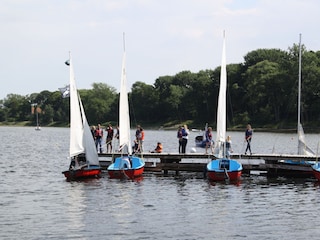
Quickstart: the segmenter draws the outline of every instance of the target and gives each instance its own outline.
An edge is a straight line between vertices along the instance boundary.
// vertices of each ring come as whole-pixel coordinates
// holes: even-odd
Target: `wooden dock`
[[[278,176],[301,177],[311,177],[313,176],[310,162],[315,162],[317,158],[307,156],[283,154],[255,154],[249,155],[237,154],[233,154],[231,158],[239,160],[242,164],[243,168],[243,172],[249,174],[253,171],[258,171],[269,176]],[[193,172],[204,172],[207,164],[212,159],[216,159],[216,157],[210,154],[190,153],[183,154],[175,153],[145,153],[134,155],[144,159],[146,164],[145,169],[146,172],[162,172],[167,175],[169,171],[174,171],[178,175],[180,171]],[[122,155],[119,153],[103,153],[99,155],[99,160],[102,167],[106,169],[111,162],[117,157]],[[285,162],[288,160],[292,161],[294,164]]]

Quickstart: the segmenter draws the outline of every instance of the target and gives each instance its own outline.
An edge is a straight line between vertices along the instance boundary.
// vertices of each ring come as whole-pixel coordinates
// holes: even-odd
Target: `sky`
[[[137,81],[153,84],[158,77],[168,75],[172,76],[182,71],[197,72],[218,67],[221,63],[223,32],[226,31],[226,44],[227,64],[244,62],[243,58],[248,52],[262,48],[274,48],[286,51],[295,44],[299,44],[299,34],[302,33],[302,42],[307,50],[320,51],[319,11],[320,1],[315,0],[119,0],[0,0],[0,7],[0,99],[4,99],[10,94],[27,95],[45,90],[55,91],[69,83],[69,69],[64,63],[71,52],[78,89],[91,89],[93,83],[105,83],[119,91],[123,48],[123,33],[125,33],[126,64],[128,89]]]

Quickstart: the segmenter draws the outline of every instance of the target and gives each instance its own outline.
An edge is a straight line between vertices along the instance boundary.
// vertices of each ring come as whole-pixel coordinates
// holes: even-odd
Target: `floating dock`
[[[282,154],[254,154],[250,155],[234,154],[230,157],[239,161],[243,167],[243,173],[249,174],[253,171],[270,176],[274,176],[299,177],[303,178],[308,177],[313,177],[311,165],[317,161],[316,157],[298,155]],[[146,164],[145,169],[146,172],[162,172],[167,175],[169,171],[173,171],[178,175],[180,171],[193,172],[204,172],[206,167],[207,163],[216,158],[213,154],[193,153],[180,154],[178,153],[145,153],[141,154],[139,153],[134,155],[143,158]],[[117,157],[121,157],[121,153],[101,153],[99,156],[100,165],[106,169],[111,162]]]

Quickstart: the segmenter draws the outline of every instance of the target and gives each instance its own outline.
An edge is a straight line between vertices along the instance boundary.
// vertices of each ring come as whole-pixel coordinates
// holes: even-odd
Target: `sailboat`
[[[66,62],[70,69],[70,140],[69,153],[70,163],[69,170],[62,172],[65,176],[67,180],[76,180],[84,178],[99,177],[101,173],[101,169],[96,148],[84,110],[80,96],[77,90],[74,75],[72,60],[70,55],[69,61]]]
[[[207,178],[212,181],[219,181],[228,180],[233,181],[237,180],[241,177],[242,171],[242,164],[235,160],[228,159],[226,156],[226,102],[227,79],[226,65],[225,36],[224,32],[223,41],[222,60],[220,78],[220,85],[218,102],[217,115],[217,136],[215,146],[215,151],[217,158],[210,161],[206,166]]]
[[[299,40],[299,74],[298,93],[298,121],[297,125],[298,141],[298,154],[301,155],[314,156],[315,154],[307,145],[305,141],[305,137],[303,128],[300,120],[301,116],[301,106],[300,108],[301,102],[301,60],[302,56],[301,51],[302,51],[301,40],[301,35],[300,33]]]
[[[34,114],[35,112],[36,116],[36,125],[35,130],[41,130],[41,127],[39,123],[39,114],[38,110],[39,112],[38,104],[36,103],[32,103],[31,106],[31,113]]]
[[[299,36],[299,60],[298,81],[298,98],[297,125],[298,145],[298,150],[297,154],[299,155],[306,156],[315,156],[315,154],[310,147],[306,144],[304,131],[301,122],[301,65],[302,67],[301,60],[302,56],[301,33]],[[281,160],[279,161],[286,164],[301,165],[311,165],[315,162],[310,161],[300,160],[301,161],[293,160]]]
[[[130,136],[130,120],[129,109],[127,88],[126,69],[126,57],[125,46],[124,49],[122,64],[121,82],[120,89],[119,116],[119,127],[120,131],[119,138],[119,149],[121,152],[121,156],[116,158],[113,163],[109,165],[107,169],[110,178],[124,179],[123,178],[133,179],[142,176],[144,170],[145,162],[140,158],[132,155],[132,150]]]
[[[37,105],[35,110],[36,112],[36,125],[35,130],[41,130],[41,127],[39,123],[38,109]]]

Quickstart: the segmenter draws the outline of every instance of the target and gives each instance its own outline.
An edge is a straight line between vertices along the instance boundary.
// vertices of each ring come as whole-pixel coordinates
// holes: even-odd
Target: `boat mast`
[[[299,36],[299,64],[298,79],[299,79],[298,82],[298,126],[301,122],[300,121],[301,110],[300,109],[301,105],[300,101],[301,103],[301,33]]]

